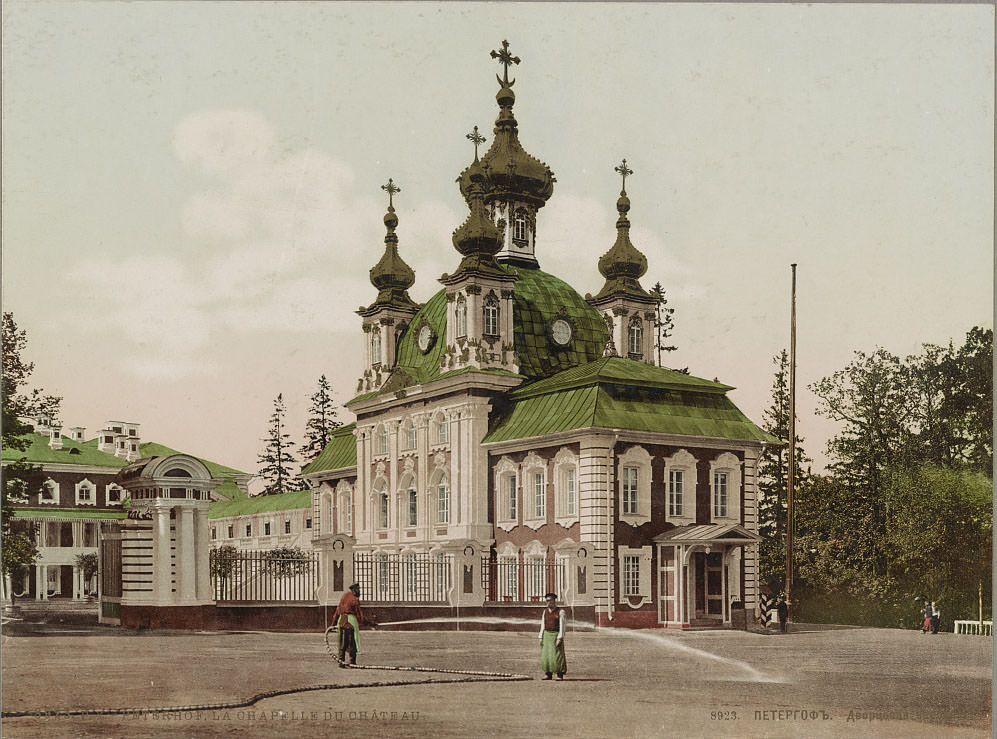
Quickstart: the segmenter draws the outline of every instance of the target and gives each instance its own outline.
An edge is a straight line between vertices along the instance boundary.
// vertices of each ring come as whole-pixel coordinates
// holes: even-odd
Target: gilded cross
[[[473,132],[466,135],[467,139],[473,142],[475,149],[475,159],[479,158],[478,157],[478,145],[486,141],[485,137],[481,136],[478,132],[478,127],[474,126]]]
[[[504,66],[504,86],[510,86],[515,80],[510,82],[508,76],[508,69],[511,64],[519,64],[521,60],[517,57],[512,56],[508,49],[508,42],[503,39],[502,46],[502,50],[498,51],[492,50],[490,54],[493,59],[498,59],[500,63]]]
[[[623,190],[625,193],[625,185],[626,177],[633,174],[633,171],[627,167],[626,159],[625,158],[622,160],[622,164],[614,168],[616,172],[621,173],[623,180]]]
[[[387,184],[380,187],[389,193],[389,209],[393,209],[393,194],[400,192],[400,188],[394,185],[393,181],[390,177]]]

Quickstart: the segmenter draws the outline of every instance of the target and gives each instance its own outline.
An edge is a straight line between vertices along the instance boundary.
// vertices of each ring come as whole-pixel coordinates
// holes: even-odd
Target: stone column
[[[196,583],[196,598],[200,601],[213,601],[210,582],[210,537],[208,519],[208,509],[199,507],[194,513],[194,543],[195,549],[194,554],[196,565],[195,569]]]
[[[153,508],[154,514],[153,541],[153,586],[155,599],[158,604],[165,605],[172,601],[171,584],[171,543],[170,520],[170,508],[166,507]]]
[[[615,555],[613,536],[613,493],[614,487],[612,463],[614,441],[612,436],[595,435],[580,442],[578,480],[580,537],[583,542],[589,542],[593,548],[588,568],[589,581],[587,585],[596,604],[597,619],[599,614],[605,614],[610,618],[613,611],[613,562]]]
[[[176,546],[177,566],[177,588],[178,600],[185,601],[191,601],[196,599],[196,579],[194,509],[184,506],[179,509],[177,521],[177,542]]]
[[[37,565],[35,568],[35,586],[36,591],[35,600],[47,600],[47,579],[44,565]]]

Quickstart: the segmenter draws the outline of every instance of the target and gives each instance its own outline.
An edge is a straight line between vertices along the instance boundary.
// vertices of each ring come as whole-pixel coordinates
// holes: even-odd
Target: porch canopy
[[[660,544],[691,545],[747,545],[761,542],[761,537],[757,534],[750,531],[739,524],[695,524],[676,527],[654,537],[653,541]]]

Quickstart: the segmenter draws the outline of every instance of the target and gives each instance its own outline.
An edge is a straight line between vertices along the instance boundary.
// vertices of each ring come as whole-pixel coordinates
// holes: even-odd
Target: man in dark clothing
[[[778,617],[780,626],[780,631],[784,633],[787,631],[788,610],[788,605],[784,596],[782,596],[779,601],[777,608]]]

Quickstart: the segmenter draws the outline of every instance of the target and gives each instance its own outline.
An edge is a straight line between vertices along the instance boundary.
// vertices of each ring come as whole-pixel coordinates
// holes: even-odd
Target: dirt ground
[[[3,627],[2,711],[172,707],[239,702],[263,692],[322,685],[339,687],[262,698],[250,707],[116,716],[52,716],[3,719],[2,736],[11,739],[46,737],[302,737],[344,735],[359,737],[744,737],[991,737],[992,640],[988,638],[878,629],[820,629],[801,625],[788,635],[706,631],[684,633],[613,630],[572,632],[566,640],[569,671],[564,681],[540,681],[536,633],[367,631],[363,633],[361,663],[523,673],[535,679],[512,682],[431,682],[463,678],[437,673],[338,669],[325,652],[322,634],[135,632],[106,628],[14,622]]]

